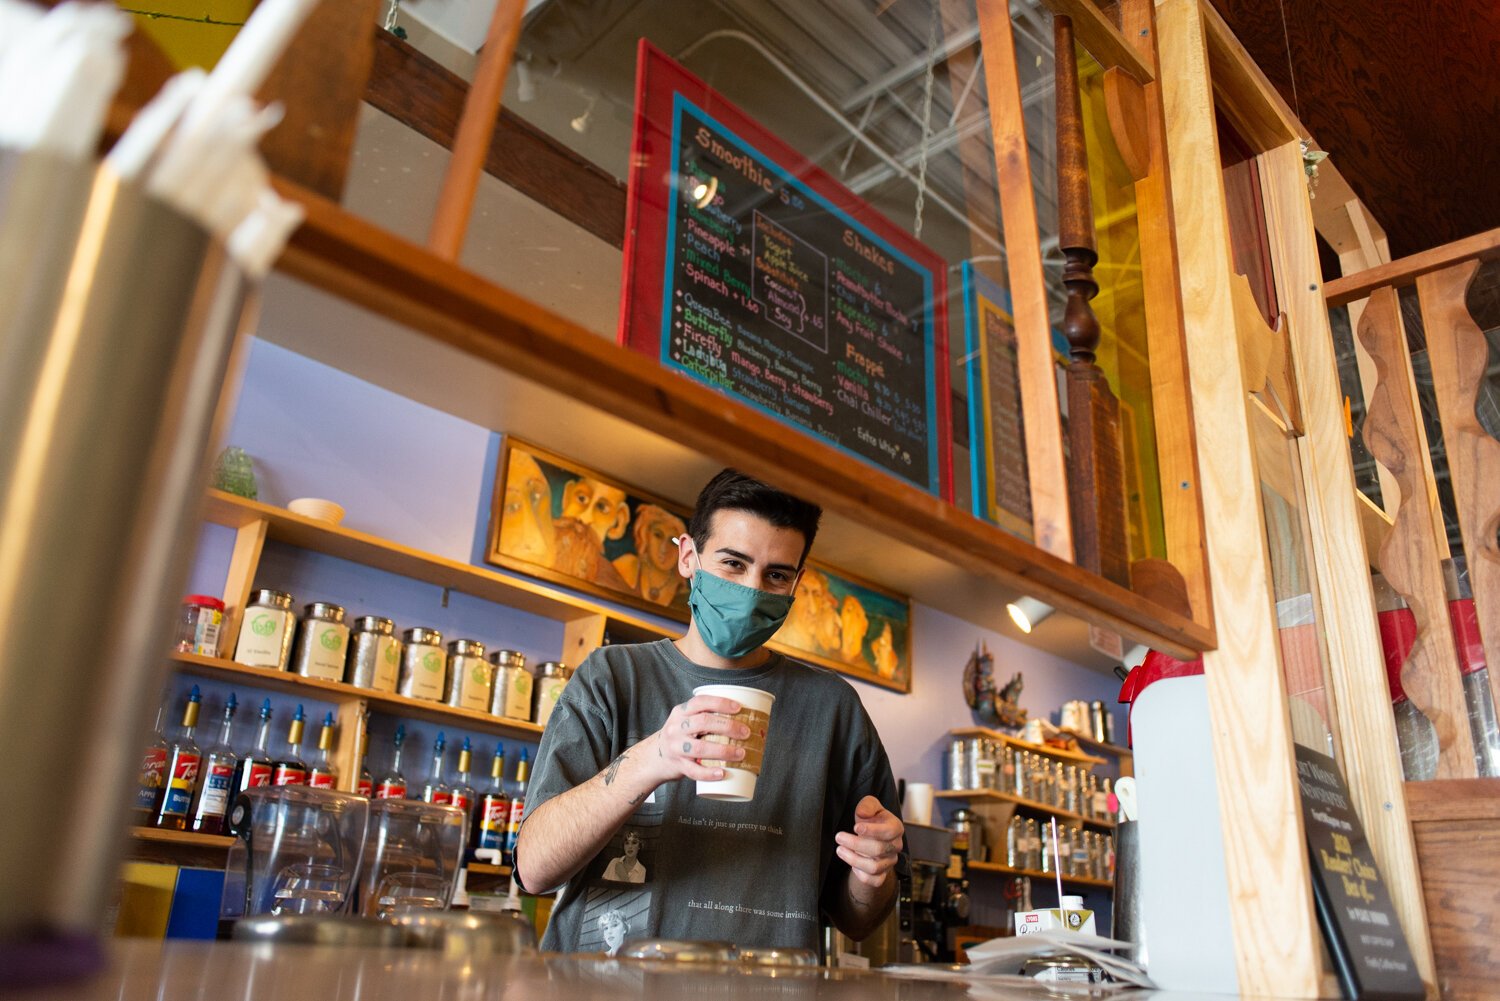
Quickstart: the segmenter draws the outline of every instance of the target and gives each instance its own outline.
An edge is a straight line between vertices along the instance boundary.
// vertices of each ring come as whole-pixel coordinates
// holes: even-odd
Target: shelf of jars
[[[968,863],[969,870],[1020,877],[1034,878],[1049,881],[1056,880],[1055,874],[1038,870],[1020,869],[998,863],[972,861]],[[1061,880],[1064,885],[1077,885],[1112,890],[1114,884],[1110,881],[1087,877],[1063,875]]]
[[[1073,764],[1095,766],[1106,764],[1106,759],[1063,748],[1026,741],[1009,734],[983,727],[967,727],[950,730],[949,735],[951,739],[965,739],[978,738],[1027,752]],[[1084,743],[1076,734],[1068,733],[1070,737]]]
[[[182,671],[200,676],[243,683],[295,696],[315,693],[327,700],[363,700],[373,711],[445,725],[461,726],[487,733],[526,740],[537,740],[544,730],[543,726],[532,722],[496,716],[488,712],[452,707],[439,703],[361,687],[346,683],[311,678],[269,668],[253,667],[220,658],[176,652],[169,655]]]
[[[937,798],[983,803],[987,802],[1012,804],[1019,808],[1038,813],[1045,816],[1055,816],[1061,820],[1069,820],[1105,829],[1112,829],[1116,826],[1114,821],[1092,817],[1022,797],[1000,790],[983,788],[966,790],[945,790],[934,793]]]
[[[1134,755],[1130,748],[1103,741],[1097,740],[1091,736],[1077,731],[1065,730],[1060,731],[1063,736],[1076,741],[1079,745],[1116,758],[1130,758]],[[1033,745],[1027,746],[1034,749]]]

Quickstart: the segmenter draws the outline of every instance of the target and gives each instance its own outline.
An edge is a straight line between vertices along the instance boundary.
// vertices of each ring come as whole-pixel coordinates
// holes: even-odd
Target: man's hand
[[[745,757],[745,749],[702,739],[711,733],[742,740],[750,736],[749,726],[732,717],[741,710],[740,704],[727,698],[702,695],[674,707],[662,729],[634,746],[629,752],[652,782],[652,788],[680,778],[710,781],[724,778],[724,769],[700,764],[700,759],[738,762]]]
[[[875,796],[865,796],[856,807],[853,832],[840,832],[835,835],[838,856],[850,867],[852,875],[860,883],[872,889],[882,888],[891,877],[891,871],[895,867],[904,835],[904,826],[901,820],[884,808]]]

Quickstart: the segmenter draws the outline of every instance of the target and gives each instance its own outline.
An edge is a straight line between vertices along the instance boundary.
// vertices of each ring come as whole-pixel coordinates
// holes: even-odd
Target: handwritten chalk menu
[[[974,513],[1030,540],[1033,532],[1016,336],[1007,291],[965,262],[963,272],[966,330],[965,364],[968,368],[971,477]]]
[[[1336,763],[1331,758],[1297,744],[1295,752],[1305,830],[1312,867],[1314,895],[1319,918],[1345,997],[1353,999],[1423,998],[1424,990],[1397,916]]]
[[[694,378],[928,491],[951,499],[951,446],[947,369],[944,262],[667,58],[643,42],[638,82],[636,136],[630,187],[622,343],[658,357],[664,366]]]

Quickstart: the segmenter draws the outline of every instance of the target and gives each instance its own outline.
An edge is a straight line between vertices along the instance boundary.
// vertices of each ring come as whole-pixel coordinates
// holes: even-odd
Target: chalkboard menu
[[[1425,992],[1400,924],[1335,760],[1298,744],[1294,746],[1305,831],[1312,866],[1314,895],[1319,918],[1345,997],[1352,999],[1421,999]]]
[[[944,262],[643,40],[638,79],[636,133],[630,183],[621,343],[656,356],[666,366],[718,389],[928,491],[952,499]]]
[[[1029,540],[1034,535],[1016,337],[1008,292],[965,261],[963,268],[966,344],[964,363],[968,373],[971,476],[973,507],[975,514]]]

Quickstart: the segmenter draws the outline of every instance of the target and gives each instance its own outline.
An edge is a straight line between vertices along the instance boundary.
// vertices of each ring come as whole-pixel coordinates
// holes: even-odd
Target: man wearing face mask
[[[893,906],[903,833],[890,766],[878,735],[851,685],[836,674],[790,660],[763,647],[785,618],[821,514],[819,508],[731,470],[724,470],[703,488],[686,536],[679,538],[677,572],[689,581],[691,618],[686,634],[675,640],[601,648],[585,660],[560,697],[542,739],[516,852],[516,877],[530,892],[561,888],[542,944],[547,950],[574,951],[594,947],[592,928],[610,909],[630,914],[633,937],[730,941],[744,947],[817,948],[820,913],[853,939],[863,938],[882,922]],[[699,761],[743,758],[744,750],[707,742],[710,734],[742,739],[749,734],[730,699],[692,695],[695,686],[727,683],[765,690],[775,696],[759,779],[751,802],[728,802],[696,796],[696,781],[723,778],[723,770]],[[627,839],[638,848],[646,881],[627,887],[604,879],[610,860],[620,857]]]

